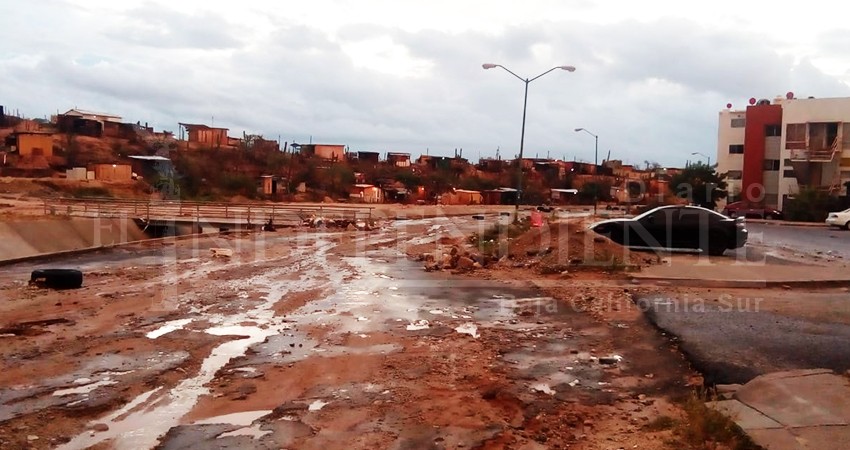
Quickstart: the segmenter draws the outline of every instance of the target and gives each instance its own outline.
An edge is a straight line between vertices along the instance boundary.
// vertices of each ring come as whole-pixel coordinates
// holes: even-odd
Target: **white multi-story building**
[[[845,183],[850,182],[850,98],[796,99],[790,92],[785,98],[779,97],[772,101],[751,99],[751,105],[744,111],[722,110],[719,115],[717,159],[717,172],[726,173],[730,199],[744,199],[782,208],[784,200],[797,194],[802,186],[823,190],[834,195],[847,195]]]

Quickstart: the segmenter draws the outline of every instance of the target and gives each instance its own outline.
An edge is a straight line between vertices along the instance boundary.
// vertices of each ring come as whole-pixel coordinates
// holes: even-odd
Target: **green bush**
[[[791,221],[814,222],[821,222],[825,220],[829,212],[843,209],[839,198],[830,196],[827,192],[811,188],[801,188],[799,193],[792,199],[788,199],[785,203],[783,210],[786,219]]]

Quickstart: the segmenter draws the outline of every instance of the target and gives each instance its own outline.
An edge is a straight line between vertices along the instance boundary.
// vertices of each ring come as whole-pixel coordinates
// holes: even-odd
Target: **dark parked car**
[[[590,226],[594,232],[607,236],[613,241],[632,248],[664,249],[671,250],[700,250],[711,255],[722,255],[726,250],[742,247],[746,242],[748,234],[743,221],[729,218],[712,210],[696,206],[661,206],[629,219],[613,219],[600,222]]]
[[[729,203],[723,209],[722,214],[726,215],[732,218],[741,217],[750,218],[783,220],[784,216],[782,212],[774,208],[756,203],[752,203],[745,201],[739,201],[737,202]]]

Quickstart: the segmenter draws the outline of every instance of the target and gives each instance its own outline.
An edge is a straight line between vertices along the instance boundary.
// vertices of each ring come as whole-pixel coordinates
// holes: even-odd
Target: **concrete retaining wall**
[[[0,260],[28,257],[41,254],[123,243],[149,238],[131,219],[100,219],[74,218],[72,219],[36,220],[27,220],[0,222]]]

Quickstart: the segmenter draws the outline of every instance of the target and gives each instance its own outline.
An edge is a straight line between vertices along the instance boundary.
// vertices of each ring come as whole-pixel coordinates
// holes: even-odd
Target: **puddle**
[[[117,384],[117,382],[113,381],[109,378],[93,383],[80,386],[75,388],[71,388],[54,391],[52,395],[59,397],[71,395],[83,394],[87,394],[92,392],[99,387]]]
[[[260,428],[261,424],[257,424],[249,427],[245,427],[229,432],[224,433],[216,437],[219,439],[230,437],[248,436],[255,440],[260,439],[265,436],[274,433],[270,430],[261,430]]]
[[[161,336],[181,329],[194,320],[192,319],[180,319],[167,322],[159,328],[147,333],[146,337],[150,339],[156,339]]]
[[[198,420],[192,423],[192,425],[226,424],[246,427],[251,425],[256,420],[271,413],[273,410],[261,410],[257,411],[249,411],[229,414]]]

